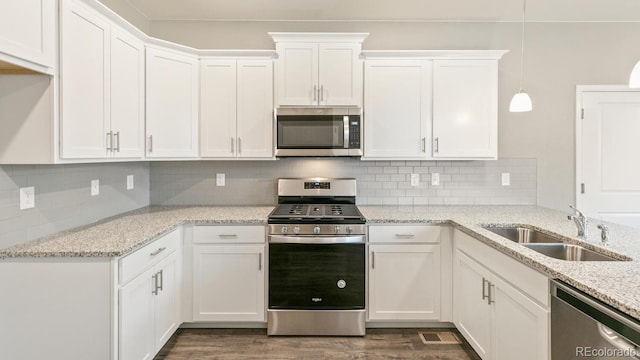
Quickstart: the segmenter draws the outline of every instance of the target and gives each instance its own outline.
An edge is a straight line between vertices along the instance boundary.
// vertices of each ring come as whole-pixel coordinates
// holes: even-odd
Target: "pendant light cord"
[[[521,67],[520,71],[521,75],[520,92],[524,91],[523,90],[523,80],[524,58],[524,48],[525,28],[525,24],[526,4],[526,0],[523,0],[523,7],[522,24],[521,45]]]

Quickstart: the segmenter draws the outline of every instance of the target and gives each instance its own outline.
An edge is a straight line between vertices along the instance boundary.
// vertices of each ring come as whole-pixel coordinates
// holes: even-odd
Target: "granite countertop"
[[[358,206],[369,223],[408,223],[449,224],[552,278],[558,278],[640,320],[640,230],[608,223],[610,231],[610,245],[605,248],[600,245],[600,232],[596,227],[599,222],[590,218],[589,229],[590,237],[586,240],[576,238],[576,225],[566,217],[568,213],[535,206]],[[24,244],[0,250],[0,258],[37,257],[119,257],[137,249],[154,240],[161,235],[183,224],[266,224],[272,206],[151,206],[106,219],[93,224],[52,235]],[[483,224],[503,225],[520,224],[530,225],[541,230],[558,234],[568,243],[575,243],[628,261],[606,262],[573,262],[554,259],[538,253],[482,228]]]

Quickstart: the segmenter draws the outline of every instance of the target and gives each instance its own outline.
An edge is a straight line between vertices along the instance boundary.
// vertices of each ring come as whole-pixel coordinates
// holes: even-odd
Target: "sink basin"
[[[491,226],[483,226],[483,228],[508,239],[515,242],[524,244],[533,243],[563,243],[560,239],[551,235],[535,230],[520,226],[507,226],[503,227]]]
[[[534,244],[531,243],[527,244],[522,244],[526,247],[537,252],[550,257],[562,260],[573,261],[620,261],[618,259],[590,250],[578,245],[560,243],[544,244]]]

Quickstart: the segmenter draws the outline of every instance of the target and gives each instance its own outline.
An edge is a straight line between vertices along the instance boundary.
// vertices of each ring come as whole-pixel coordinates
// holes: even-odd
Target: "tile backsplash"
[[[145,162],[133,163],[52,165],[20,165],[0,166],[0,248],[4,248],[46,235],[94,222],[103,218],[149,205],[149,164]],[[35,208],[23,210],[19,209],[19,187],[35,186]],[[90,184],[93,179],[99,179],[100,195],[90,196]],[[134,189],[126,190],[126,175],[134,175]]]
[[[363,205],[536,205],[536,159],[502,159],[495,161],[363,161],[347,158],[318,158],[308,159],[284,158],[276,161],[210,161],[188,162],[157,162],[150,165],[151,192],[150,201],[155,205],[272,205],[277,203],[276,183],[278,178],[295,177],[352,177],[357,179],[357,203]],[[216,173],[225,173],[226,186],[216,186]],[[440,186],[431,186],[431,173],[440,173]],[[510,173],[510,186],[501,186],[501,173]],[[419,174],[419,186],[411,187],[411,174]]]

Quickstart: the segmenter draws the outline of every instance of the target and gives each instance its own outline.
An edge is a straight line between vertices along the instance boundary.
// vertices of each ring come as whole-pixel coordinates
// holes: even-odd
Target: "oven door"
[[[334,237],[311,236],[307,237],[269,236],[269,309],[312,310],[352,310],[365,308],[365,251],[364,236]]]

